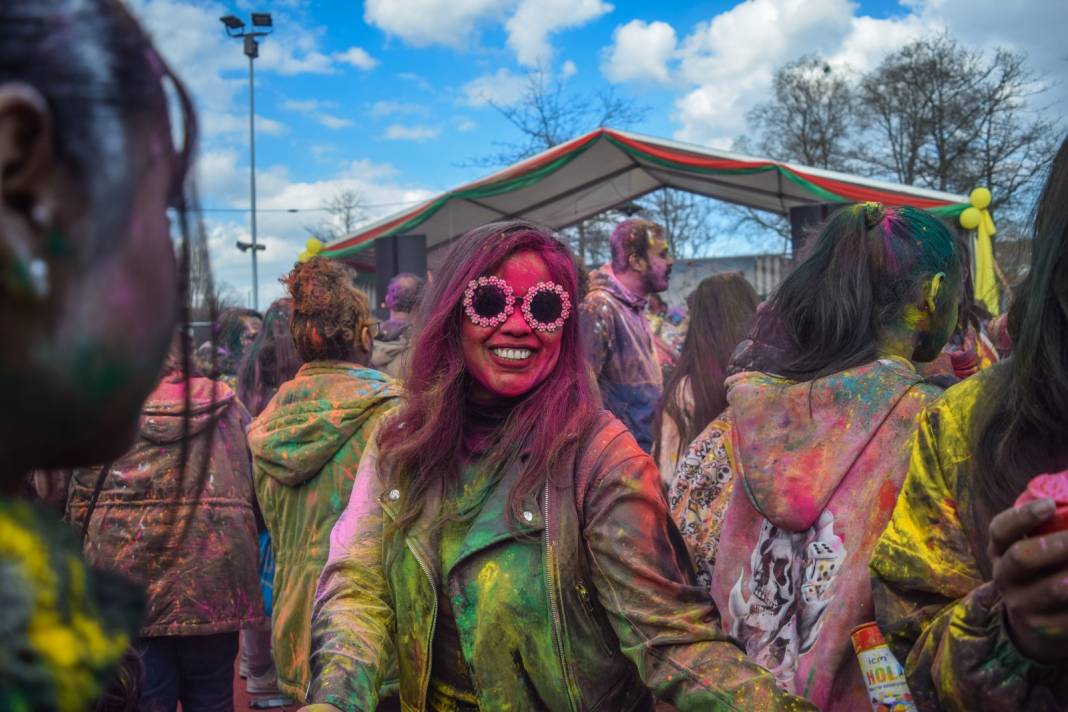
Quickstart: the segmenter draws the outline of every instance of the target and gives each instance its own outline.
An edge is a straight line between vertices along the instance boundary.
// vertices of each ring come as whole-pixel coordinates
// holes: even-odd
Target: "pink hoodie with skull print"
[[[941,391],[924,383],[910,363],[900,359],[884,359],[810,382],[798,383],[761,373],[741,373],[727,380],[729,408],[692,443],[679,463],[669,497],[671,509],[694,558],[699,580],[708,587],[723,617],[724,628],[744,645],[750,658],[771,671],[785,690],[807,697],[823,710],[870,710],[863,679],[849,639],[853,627],[875,619],[867,565],[873,546],[887,523],[908,468],[908,442],[919,411]]]

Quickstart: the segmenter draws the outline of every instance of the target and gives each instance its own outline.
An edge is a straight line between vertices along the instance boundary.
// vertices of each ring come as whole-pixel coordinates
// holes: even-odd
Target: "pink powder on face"
[[[475,380],[495,396],[514,397],[528,393],[546,378],[558,362],[561,348],[562,331],[543,332],[532,329],[519,309],[514,309],[501,324],[493,326],[480,326],[465,318],[463,322],[461,340],[466,368]],[[543,258],[534,252],[524,251],[515,254],[503,263],[495,276],[507,283],[515,294],[525,294],[537,283],[551,281],[552,277]],[[522,358],[514,358],[519,354],[528,354]]]

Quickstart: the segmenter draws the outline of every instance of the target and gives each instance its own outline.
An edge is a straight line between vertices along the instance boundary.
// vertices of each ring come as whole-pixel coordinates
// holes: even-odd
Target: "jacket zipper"
[[[436,584],[429,567],[417,551],[412,542],[408,540],[406,544],[430,583],[433,594],[432,614],[429,640],[432,641],[435,629],[438,612],[438,592]],[[425,653],[428,663],[423,673],[421,683],[421,700],[420,709],[424,709],[426,705],[426,699],[429,682],[430,668],[432,664],[432,655],[430,641],[425,645]]]
[[[549,530],[550,526],[549,509],[549,487],[546,483],[544,501],[544,527],[547,588],[547,593],[551,616],[554,625],[553,636],[554,645],[558,656],[564,681],[564,687],[570,710],[578,712],[578,708],[575,701],[572,697],[569,670],[563,652],[561,622],[554,594],[553,568],[551,555]]]

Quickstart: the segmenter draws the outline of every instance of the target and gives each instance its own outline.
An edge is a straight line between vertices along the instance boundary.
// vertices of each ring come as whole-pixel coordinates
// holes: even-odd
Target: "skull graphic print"
[[[748,656],[771,671],[784,689],[792,691],[799,658],[812,647],[818,637],[823,613],[834,597],[834,581],[846,555],[843,541],[834,532],[834,515],[829,509],[823,511],[815,525],[804,532],[790,532],[777,527],[767,520],[763,520],[759,538],[751,556],[748,579],[743,571],[730,593],[728,609],[732,620],[730,634],[744,644]]]

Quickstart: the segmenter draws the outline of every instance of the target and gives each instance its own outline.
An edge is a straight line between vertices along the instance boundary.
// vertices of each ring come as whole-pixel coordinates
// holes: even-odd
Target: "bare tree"
[[[793,162],[812,167],[836,170],[848,170],[849,144],[855,125],[850,109],[854,92],[847,71],[834,69],[826,62],[816,56],[805,56],[778,69],[774,75],[771,99],[750,111],[746,116],[753,138],[742,137],[735,142],[735,149],[741,152],[764,155],[780,161]],[[727,210],[736,217],[735,228],[745,232],[775,232],[787,240],[791,237],[788,220],[778,215],[743,207],[732,207]]]
[[[528,74],[522,97],[515,105],[506,106],[489,102],[518,132],[519,140],[512,142],[496,142],[497,152],[474,160],[473,165],[493,167],[508,165],[530,157],[600,127],[627,128],[643,120],[649,111],[648,107],[620,97],[611,88],[592,94],[569,91],[564,78],[543,67]],[[588,219],[562,233],[584,265],[597,266],[608,259],[608,238],[615,223],[621,216],[611,211]]]
[[[750,136],[736,140],[735,149],[820,168],[846,171],[911,185],[964,194],[981,185],[991,189],[999,222],[1010,231],[1025,215],[1038,181],[1053,154],[1061,128],[1042,115],[1041,98],[1047,83],[1029,68],[1025,53],[1001,49],[986,52],[964,48],[948,34],[939,32],[916,40],[888,55],[878,67],[853,81],[849,71],[836,69],[811,56],[783,66],[775,75],[772,98],[749,113]],[[789,224],[777,215],[739,208],[737,226],[752,231],[774,231],[788,238]]]
[[[652,193],[640,201],[644,212],[648,218],[664,226],[672,254],[679,258],[691,258],[701,256],[712,239],[709,229],[710,207],[708,199],[688,192],[669,188],[664,188]]]
[[[781,161],[790,161],[817,168],[840,170],[847,168],[848,144],[853,128],[853,119],[849,110],[853,93],[848,76],[844,71],[833,69],[828,63],[814,56],[805,56],[780,68],[774,75],[772,98],[749,112],[747,119],[750,126],[756,129],[755,147],[760,153]]]
[[[498,142],[498,152],[476,160],[476,165],[491,166],[510,165],[600,127],[626,128],[642,121],[649,112],[648,107],[620,97],[610,88],[591,94],[568,91],[565,79],[545,68],[540,68],[528,74],[522,98],[514,105],[506,106],[493,102],[489,103],[519,132],[520,138],[517,142]]]
[[[361,193],[352,189],[341,189],[322,203],[322,209],[326,211],[329,217],[314,226],[305,226],[305,230],[325,242],[332,242],[350,236],[365,218],[366,214],[364,208],[365,202]]]
[[[991,53],[968,49],[944,32],[917,40],[888,55],[880,65],[860,81],[857,118],[862,126],[855,139],[854,155],[866,173],[908,184],[965,194],[978,185],[989,188],[994,196],[993,208],[1011,223],[1026,213],[1041,175],[1053,155],[1059,132],[1055,123],[1043,117],[1038,102],[1046,87],[1044,79],[1029,69],[1025,53],[997,48]]]

